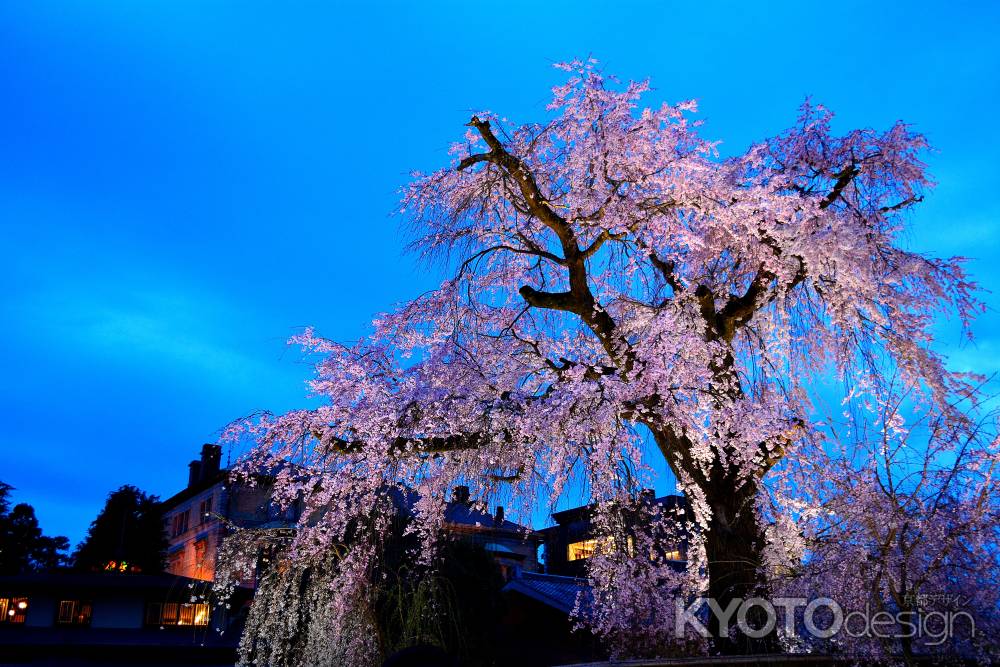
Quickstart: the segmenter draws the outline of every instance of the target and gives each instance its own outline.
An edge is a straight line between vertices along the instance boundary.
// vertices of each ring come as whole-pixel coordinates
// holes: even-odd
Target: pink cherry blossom
[[[927,141],[905,124],[835,134],[826,108],[806,102],[793,127],[728,159],[720,159],[714,142],[700,137],[694,103],[644,105],[649,82],[615,83],[587,60],[560,64],[568,79],[555,87],[544,120],[519,125],[487,112],[473,115],[447,166],[430,174],[414,174],[400,205],[417,257],[449,275],[437,288],[374,318],[370,334],[352,344],[334,343],[308,330],[294,340],[316,359],[311,388],[323,405],[280,415],[257,415],[233,429],[257,443],[247,465],[274,468],[293,463],[279,478],[277,498],[286,504],[302,499],[307,509],[287,553],[293,568],[331,561],[360,517],[375,517],[387,488],[407,487],[418,493],[417,524],[427,566],[432,568],[447,495],[453,484],[467,484],[480,501],[501,496],[526,523],[538,504],[554,504],[571,490],[585,489],[588,498],[608,508],[649,485],[656,471],[640,462],[643,438],[653,440],[688,498],[692,525],[687,590],[702,588],[715,599],[745,598],[767,584],[769,511],[760,510],[772,469],[784,459],[797,460],[829,434],[816,416],[822,380],[838,381],[856,391],[854,402],[883,400],[887,368],[940,414],[951,414],[953,397],[975,393],[971,379],[949,372],[932,346],[932,325],[941,313],[954,313],[965,328],[981,306],[959,258],[941,259],[909,251],[903,239],[906,217],[931,185],[921,158]],[[645,632],[656,647],[673,604],[663,585],[669,570],[645,557],[594,560],[595,629],[613,641],[633,642]],[[368,532],[330,566],[325,637],[342,636],[364,602],[364,578],[377,554],[380,523],[371,519]],[[673,517],[650,516],[639,551],[648,552]],[[716,641],[718,651],[773,650],[773,640],[750,644]],[[249,633],[270,633],[265,623]]]

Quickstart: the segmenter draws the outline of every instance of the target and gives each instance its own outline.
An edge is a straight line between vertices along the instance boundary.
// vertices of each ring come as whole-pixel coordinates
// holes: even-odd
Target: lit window
[[[0,597],[0,623],[21,624],[25,622],[26,615],[29,604],[27,598],[23,597]]]
[[[59,624],[80,625],[90,625],[92,607],[90,602],[75,600],[64,600],[59,602],[59,607],[57,621]]]
[[[180,606],[180,611],[178,625],[193,625],[194,617],[194,610],[193,605],[185,604]]]
[[[209,619],[209,609],[206,603],[151,603],[147,606],[146,621],[147,625],[174,626],[207,626]]]
[[[208,542],[205,538],[194,541],[194,564],[195,570],[193,576],[197,578],[210,579],[213,577],[214,571],[212,559],[209,553],[209,547]]]
[[[209,617],[209,610],[207,604],[195,604],[194,625],[199,626],[204,626],[208,625]]]
[[[667,560],[679,561],[684,560],[683,553],[679,550],[675,549],[664,552],[664,558]]]
[[[568,547],[568,551],[567,556],[569,561],[583,560],[591,557],[598,553],[610,553],[615,547],[615,539],[611,536],[604,536],[606,537],[593,538],[571,543]],[[628,536],[626,542],[627,551],[629,555],[634,555],[634,540],[632,536]]]
[[[600,552],[608,553],[613,546],[613,538],[609,536],[601,538],[594,538],[571,543],[568,548],[568,560],[573,561],[587,559]]]
[[[141,572],[142,569],[126,560],[118,561],[111,560],[106,563],[104,567],[105,571],[112,572],[127,573],[125,572],[137,573]]]
[[[176,625],[178,620],[179,607],[178,603],[167,603],[162,606],[161,624]]]
[[[196,567],[200,569],[205,565],[205,560],[207,552],[207,541],[204,539],[199,539],[194,543],[195,559]]]

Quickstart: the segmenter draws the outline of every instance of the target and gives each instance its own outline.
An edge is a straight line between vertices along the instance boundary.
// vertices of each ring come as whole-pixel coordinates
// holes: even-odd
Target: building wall
[[[29,606],[25,619],[25,625],[29,627],[48,627],[53,625],[57,610],[57,602],[54,598],[44,596],[40,597],[29,597]]]
[[[545,545],[544,549],[545,559],[545,572],[552,574],[577,577],[586,575],[586,560],[569,560],[569,545],[573,543],[587,539],[592,536],[592,528],[589,518],[581,517],[543,530]]]
[[[593,525],[590,506],[562,511],[552,516],[558,524],[540,531],[544,537],[545,573],[563,576],[580,577],[586,576],[587,558],[580,558],[580,552],[599,548],[600,539]],[[687,542],[682,523],[677,523],[675,531],[676,541],[671,545],[664,544],[663,548],[672,550],[661,555],[677,563],[677,568],[683,568],[683,563],[687,556]],[[679,519],[683,516],[684,500],[678,496],[665,496],[660,498],[650,499],[645,502],[656,502],[671,512],[680,507]]]
[[[136,629],[143,627],[145,605],[143,599],[134,595],[120,594],[116,595],[108,595],[93,601],[92,613],[90,627],[97,628],[113,628]]]
[[[131,629],[144,627],[146,605],[168,603],[188,606],[194,593],[201,598],[210,596],[211,586],[192,580],[161,575],[121,574],[117,573],[84,573],[68,570],[58,570],[48,573],[0,577],[0,596],[7,607],[12,599],[26,604],[23,622],[3,623],[5,629],[20,627],[33,628],[52,626]],[[76,603],[76,609],[68,618],[60,619],[59,613],[61,601]],[[78,615],[84,608],[90,611]]]
[[[213,580],[217,554],[225,526],[221,517],[226,515],[227,493],[225,483],[221,481],[175,506],[164,514],[164,524],[168,539],[167,562],[167,573],[202,580]],[[185,530],[178,531],[178,517],[187,515]],[[206,501],[211,503],[211,510],[203,513]]]
[[[213,485],[174,505],[164,513],[164,524],[168,540],[167,563],[166,571],[171,574],[209,581],[214,579],[219,550],[229,524],[247,528],[294,527],[301,512],[301,506],[283,510],[271,501],[272,486],[265,481],[254,485],[230,482],[225,474]],[[177,533],[177,518],[187,513],[187,528]],[[211,501],[211,511],[206,514],[202,509],[207,501]]]

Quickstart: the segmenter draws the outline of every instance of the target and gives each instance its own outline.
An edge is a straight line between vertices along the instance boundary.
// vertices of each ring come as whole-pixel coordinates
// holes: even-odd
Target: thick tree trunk
[[[655,440],[678,479],[684,477],[699,486],[711,511],[711,517],[705,535],[705,542],[709,583],[708,595],[721,610],[728,611],[735,601],[767,596],[763,574],[764,528],[755,509],[758,487],[757,478],[751,474],[742,476],[728,470],[717,461],[707,472],[693,462],[691,442],[668,430],[651,427]],[[710,611],[707,628],[713,637],[713,644],[717,652],[728,655],[760,654],[778,652],[777,636],[774,630],[762,638],[749,637],[737,627],[737,602],[729,619],[727,636],[723,636],[717,616]],[[764,628],[764,609],[755,605],[747,616],[747,621],[752,629]]]
[[[737,609],[739,604],[734,601],[768,596],[762,577],[762,557],[764,545],[764,532],[755,509],[757,485],[749,481],[738,487],[735,480],[720,475],[720,479],[709,480],[706,497],[712,513],[705,544],[708,563],[709,586],[708,595],[722,610]],[[773,631],[760,638],[745,635],[737,626],[737,615],[734,611],[728,622],[728,636],[724,636],[718,618],[710,612],[708,628],[712,635],[715,648],[719,653],[731,655],[773,653],[777,651],[776,635]],[[752,629],[764,628],[766,620],[765,611],[761,606],[753,606],[746,617]]]

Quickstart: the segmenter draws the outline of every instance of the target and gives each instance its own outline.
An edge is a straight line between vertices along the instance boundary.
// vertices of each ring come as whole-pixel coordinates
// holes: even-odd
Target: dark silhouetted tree
[[[67,563],[66,553],[69,546],[68,538],[61,536],[44,536],[32,506],[24,503],[18,504],[10,508],[10,493],[13,487],[0,481],[0,574],[5,575],[23,574],[51,570]]]
[[[77,569],[90,570],[110,570],[131,572],[158,573],[164,570],[164,558],[167,544],[158,497],[146,493],[131,485],[126,485],[108,495],[105,506],[91,524],[86,537],[74,553],[74,565]]]

